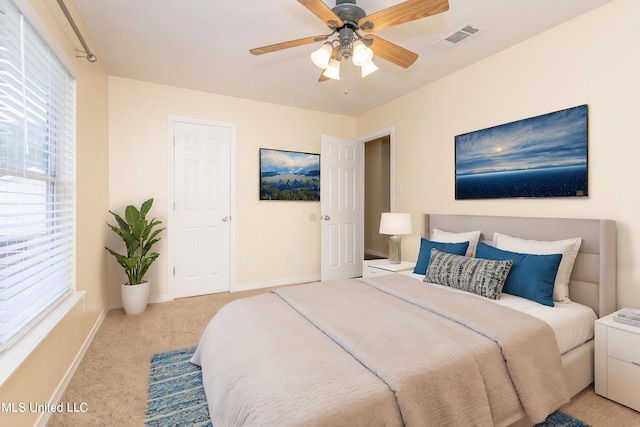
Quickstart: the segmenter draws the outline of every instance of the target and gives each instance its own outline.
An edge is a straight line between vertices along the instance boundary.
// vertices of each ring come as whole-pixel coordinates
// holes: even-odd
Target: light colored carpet
[[[147,385],[151,358],[155,354],[197,345],[201,334],[210,319],[224,304],[239,298],[262,293],[268,290],[259,290],[180,299],[170,302],[150,305],[145,313],[133,316],[126,316],[122,309],[110,310],[62,398],[61,402],[86,403],[88,409],[87,413],[53,413],[47,426],[143,426],[147,401]],[[590,386],[559,410],[594,427],[640,427],[640,413],[596,395]]]

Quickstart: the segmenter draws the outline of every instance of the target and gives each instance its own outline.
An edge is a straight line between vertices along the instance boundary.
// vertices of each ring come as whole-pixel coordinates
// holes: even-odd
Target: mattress
[[[552,308],[518,296],[502,293],[499,300],[490,300],[481,296],[475,296],[525,313],[542,320],[549,324],[554,331],[559,351],[563,354],[593,338],[595,321],[598,317],[590,307],[575,302],[557,303]],[[409,275],[417,280],[423,281],[424,276],[410,272],[403,272],[399,274]],[[436,284],[426,283],[430,285],[448,289],[452,292],[461,292],[468,294],[467,292],[453,288],[445,287]]]

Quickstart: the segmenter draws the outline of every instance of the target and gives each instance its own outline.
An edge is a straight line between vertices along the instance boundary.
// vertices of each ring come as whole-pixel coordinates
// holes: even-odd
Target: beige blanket
[[[388,275],[362,282],[354,281],[334,281],[279,289],[274,293],[229,303],[211,320],[193,360],[202,365],[204,383],[213,423],[216,427],[247,425],[363,425],[466,425],[490,426],[505,421],[523,406],[532,421],[539,422],[567,400],[558,352],[552,330],[539,320],[469,295],[454,294],[401,275]]]

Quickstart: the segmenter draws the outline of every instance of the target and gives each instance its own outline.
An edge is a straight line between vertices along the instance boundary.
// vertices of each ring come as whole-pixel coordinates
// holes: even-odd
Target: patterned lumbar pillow
[[[473,258],[442,252],[434,248],[431,252],[430,260],[424,281],[452,287],[484,296],[491,299],[498,299],[501,293],[512,265],[512,260],[493,260]]]

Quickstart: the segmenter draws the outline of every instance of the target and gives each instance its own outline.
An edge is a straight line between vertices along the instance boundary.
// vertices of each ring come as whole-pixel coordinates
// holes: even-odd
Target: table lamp
[[[389,259],[391,264],[401,264],[401,240],[400,235],[405,234],[412,234],[412,229],[411,216],[407,213],[394,213],[386,212],[381,214],[379,234],[391,235],[389,242]]]

